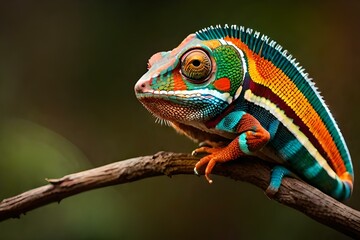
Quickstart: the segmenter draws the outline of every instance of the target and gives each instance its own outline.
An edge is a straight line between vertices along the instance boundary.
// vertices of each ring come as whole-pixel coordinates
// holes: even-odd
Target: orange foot
[[[219,147],[214,148],[208,147],[202,147],[195,149],[192,153],[192,155],[197,155],[200,153],[208,153],[210,154],[206,156],[201,158],[196,164],[194,169],[194,173],[198,175],[198,169],[203,166],[207,164],[205,171],[205,176],[208,182],[211,183],[213,182],[210,178],[209,176],[213,168],[216,164],[217,163],[223,163],[231,160],[237,158],[233,156],[232,157],[231,151],[229,155],[229,149],[226,147],[221,148]]]

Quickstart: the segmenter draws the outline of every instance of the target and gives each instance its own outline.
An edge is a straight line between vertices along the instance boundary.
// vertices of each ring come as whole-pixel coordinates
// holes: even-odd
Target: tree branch
[[[58,202],[67,197],[86,191],[107,186],[126,183],[150,177],[164,175],[193,174],[193,167],[199,159],[187,154],[160,152],[152,156],[139,157],[117,162],[100,167],[81,172],[68,175],[58,179],[46,179],[50,184],[33,189],[16,196],[0,201],[0,221],[12,218],[18,218],[21,214],[53,202]],[[345,234],[355,238],[360,238],[360,212],[353,209],[337,201],[311,186],[303,182],[293,178],[285,178],[279,191],[273,198],[275,200],[283,204],[296,209],[316,220]],[[219,175],[231,178],[237,180],[249,182],[265,190],[269,183],[269,179],[272,166],[268,163],[255,158],[247,158],[240,161],[235,161],[225,164],[215,166],[213,173]]]

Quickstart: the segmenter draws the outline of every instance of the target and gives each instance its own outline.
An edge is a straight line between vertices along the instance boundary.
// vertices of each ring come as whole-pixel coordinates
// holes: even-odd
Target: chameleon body
[[[308,75],[293,57],[277,43],[265,35],[248,28],[226,25],[206,28],[188,36],[180,45],[171,51],[157,53],[150,58],[147,71],[135,85],[136,96],[153,115],[167,122],[179,132],[202,144],[193,153],[209,153],[195,165],[195,174],[201,166],[206,166],[205,175],[211,184],[209,175],[215,164],[230,161],[246,155],[253,155],[278,163],[272,172],[270,183],[266,192],[270,195],[275,194],[280,187],[283,176],[292,175],[300,178],[336,199],[343,200],[349,198],[352,192],[354,177],[350,155],[343,137],[331,113]]]

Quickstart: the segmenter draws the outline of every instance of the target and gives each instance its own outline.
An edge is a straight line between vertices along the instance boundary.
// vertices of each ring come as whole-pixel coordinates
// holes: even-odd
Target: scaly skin
[[[210,154],[200,159],[195,167],[195,171],[206,164],[205,175],[208,181],[212,182],[209,176],[215,164],[230,161],[246,155],[266,156],[279,164],[273,171],[267,194],[274,195],[280,187],[283,176],[295,175],[333,197],[341,200],[349,198],[352,192],[354,176],[350,155],[343,137],[334,119],[311,79],[286,50],[266,36],[243,27],[225,25],[207,28],[190,35],[177,47],[171,51],[158,53],[149,58],[148,71],[135,85],[136,96],[147,109],[157,117],[166,121],[179,132],[198,142],[206,143],[211,146],[203,146],[195,150],[194,154],[204,152]]]

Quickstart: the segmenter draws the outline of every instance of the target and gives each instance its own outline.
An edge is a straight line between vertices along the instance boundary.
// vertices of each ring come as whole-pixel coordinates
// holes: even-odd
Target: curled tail
[[[338,179],[338,186],[334,191],[333,197],[334,197],[340,200],[344,200],[348,199],[351,195],[353,191],[354,176],[348,172],[343,173]]]

